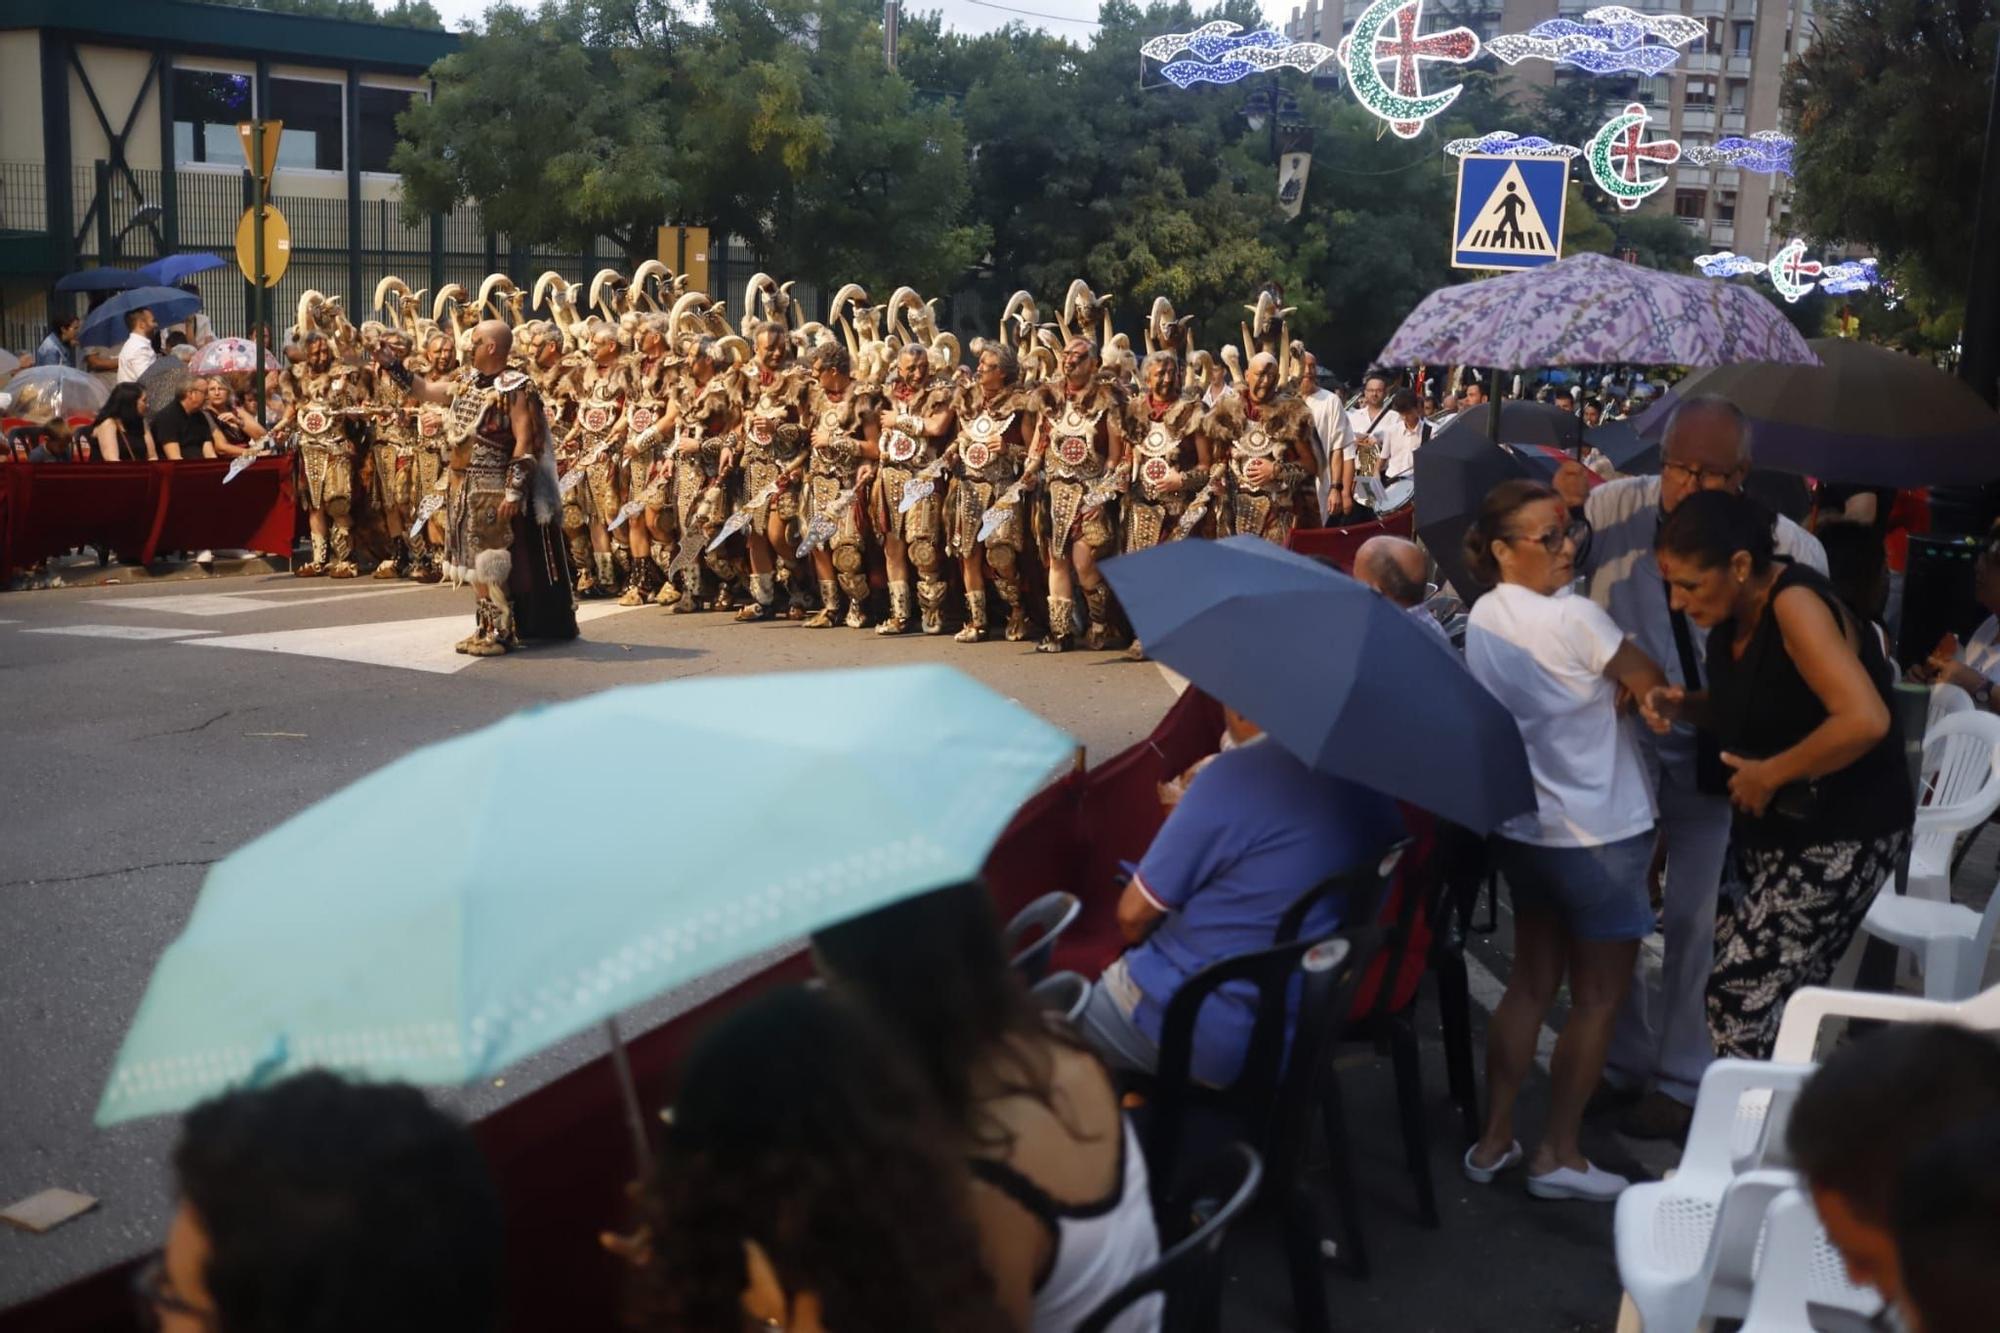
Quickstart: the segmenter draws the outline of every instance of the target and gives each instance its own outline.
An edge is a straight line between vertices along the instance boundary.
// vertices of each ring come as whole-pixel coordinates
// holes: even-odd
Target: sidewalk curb
[[[99,567],[94,557],[84,557],[55,565],[52,572],[62,580],[60,588],[46,588],[20,583],[0,591],[13,592],[55,591],[64,588],[149,585],[180,581],[200,581],[243,576],[265,576],[290,572],[291,562],[283,557],[259,555],[239,558],[218,558],[206,569],[191,562],[159,563],[146,567],[123,565]]]

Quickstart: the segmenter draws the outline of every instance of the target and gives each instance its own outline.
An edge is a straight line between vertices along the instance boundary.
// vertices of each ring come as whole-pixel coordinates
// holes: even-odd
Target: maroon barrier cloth
[[[1309,556],[1330,558],[1344,571],[1351,571],[1355,552],[1369,539],[1378,535],[1392,535],[1408,539],[1413,537],[1415,516],[1413,507],[1407,506],[1383,518],[1343,527],[1294,529],[1287,544],[1288,549]]]
[[[145,564],[164,551],[209,549],[243,549],[289,557],[297,515],[290,458],[260,459],[225,486],[228,461],[130,463],[0,464],[0,577],[78,546],[105,544],[123,557]]]

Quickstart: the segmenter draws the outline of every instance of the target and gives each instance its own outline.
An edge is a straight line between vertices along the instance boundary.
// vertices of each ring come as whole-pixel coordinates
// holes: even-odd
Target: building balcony
[[[1742,173],[1738,168],[1720,167],[1713,170],[1714,184],[1720,189],[1731,190],[1740,188]]]
[[[1753,57],[1748,53],[1731,52],[1725,59],[1725,68],[1727,73],[1740,76],[1748,76],[1752,73]]]
[[[1716,123],[1716,114],[1712,107],[1691,107],[1683,106],[1681,120],[1678,128],[1681,133],[1693,131],[1705,132],[1714,130]]]
[[[1744,19],[1756,19],[1758,10],[1758,0],[1730,0],[1730,12],[1733,17]]]
[[[1674,179],[1677,186],[1692,188],[1698,186],[1706,187],[1711,184],[1714,173],[1710,168],[1694,166],[1681,165],[1674,168]]]
[[[1721,114],[1721,127],[1723,131],[1740,134],[1745,130],[1745,114],[1742,110],[1728,109]]]
[[[1693,0],[1688,11],[1695,15],[1721,15],[1727,12],[1728,0]]]
[[[1734,245],[1734,223],[1717,221],[1709,227],[1708,236],[1711,243],[1719,247]]]
[[[1676,215],[1677,220],[1692,233],[1698,236],[1705,236],[1708,224],[1705,217],[1698,216]]]
[[[1719,52],[1709,51],[1692,51],[1683,56],[1682,65],[1684,72],[1694,74],[1708,73],[1713,74],[1722,72],[1723,57]]]

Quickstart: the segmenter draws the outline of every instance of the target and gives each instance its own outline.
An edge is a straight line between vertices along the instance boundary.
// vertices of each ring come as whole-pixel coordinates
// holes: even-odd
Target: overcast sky
[[[948,27],[974,33],[990,30],[1016,19],[1028,24],[1080,40],[1092,33],[1097,7],[1097,0],[905,0],[908,12],[940,11]],[[476,19],[485,12],[492,0],[431,0],[451,28],[460,28],[467,19]],[[1263,11],[1276,27],[1289,17],[1292,0],[1263,0]]]

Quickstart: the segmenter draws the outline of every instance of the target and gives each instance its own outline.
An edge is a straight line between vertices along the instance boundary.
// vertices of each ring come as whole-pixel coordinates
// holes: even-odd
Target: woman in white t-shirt
[[[1492,588],[1472,608],[1464,651],[1471,673],[1514,714],[1526,749],[1538,807],[1503,824],[1492,853],[1515,906],[1515,952],[1506,990],[1488,1029],[1488,1109],[1485,1132],[1465,1157],[1464,1174],[1482,1184],[1525,1158],[1513,1132],[1514,1103],[1534,1058],[1536,1038],[1568,970],[1571,1007],[1551,1061],[1551,1101],[1540,1144],[1528,1160],[1528,1191],[1536,1197],[1611,1200],[1628,1183],[1595,1166],[1582,1155],[1578,1140],[1584,1108],[1602,1072],[1615,1021],[1632,978],[1638,944],[1654,927],[1645,881],[1654,843],[1655,799],[1632,733],[1618,715],[1620,693],[1635,699],[1665,682],[1661,671],[1594,602],[1571,591],[1577,547],[1568,511],[1551,488],[1525,480],[1505,482],[1488,494],[1466,539],[1468,563]]]

